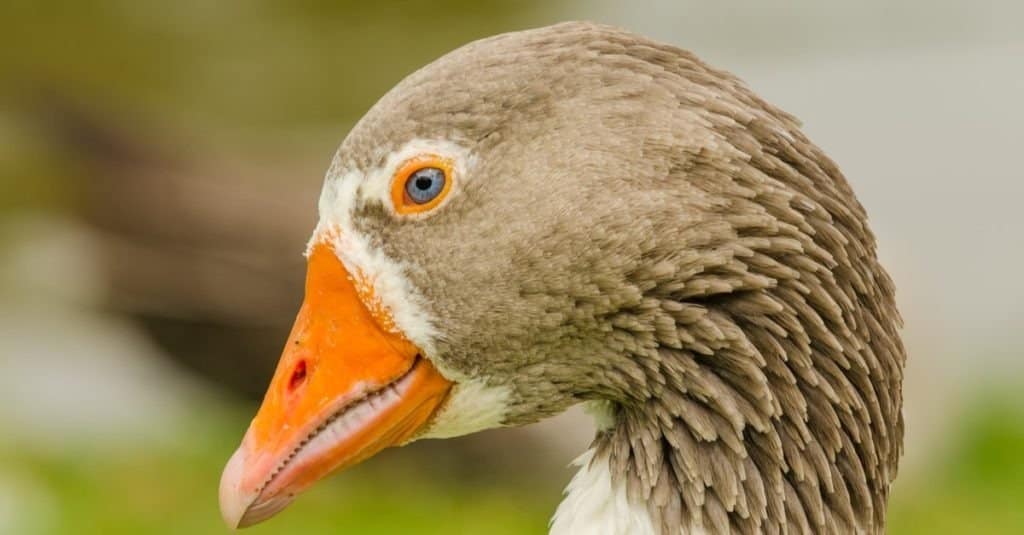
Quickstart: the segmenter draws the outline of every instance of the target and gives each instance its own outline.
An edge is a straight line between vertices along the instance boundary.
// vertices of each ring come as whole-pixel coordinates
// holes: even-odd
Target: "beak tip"
[[[222,474],[219,487],[219,502],[222,519],[230,529],[236,530],[257,524],[273,516],[290,504],[294,497],[292,493],[279,493],[265,495],[254,490],[246,490],[244,483],[246,471],[251,468],[247,463],[250,450],[247,435],[242,444],[230,458]]]
[[[244,447],[240,447],[231,457],[226,465],[221,478],[219,488],[219,502],[221,514],[224,521],[230,529],[237,529],[244,526],[245,517],[255,497],[241,490],[241,482],[244,471],[245,459]]]

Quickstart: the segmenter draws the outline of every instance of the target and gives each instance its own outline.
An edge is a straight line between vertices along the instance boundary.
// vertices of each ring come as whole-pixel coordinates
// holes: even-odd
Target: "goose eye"
[[[453,180],[452,171],[453,165],[450,159],[431,154],[425,154],[410,159],[400,165],[394,176],[391,189],[391,199],[396,213],[405,215],[426,212],[439,206],[451,189]]]
[[[429,167],[416,170],[406,181],[405,190],[412,202],[419,204],[424,204],[436,198],[442,191],[446,181],[444,171],[437,168]]]

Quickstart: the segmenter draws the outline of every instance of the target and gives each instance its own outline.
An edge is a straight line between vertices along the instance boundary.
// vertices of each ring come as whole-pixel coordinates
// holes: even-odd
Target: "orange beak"
[[[220,505],[224,520],[230,527],[243,527],[263,521],[286,507],[297,494],[330,473],[355,464],[390,446],[400,445],[416,437],[443,401],[451,386],[411,342],[393,330],[393,323],[384,311],[368,309],[349,275],[329,245],[316,244],[309,255],[305,298],[263,403],[238,448],[227,464],[220,483]]]

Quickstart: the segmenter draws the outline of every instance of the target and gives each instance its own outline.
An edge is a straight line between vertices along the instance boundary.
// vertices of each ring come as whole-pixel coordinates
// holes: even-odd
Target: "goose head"
[[[456,50],[406,78],[374,105],[344,140],[328,172],[319,205],[320,221],[308,244],[306,296],[264,401],[222,477],[219,499],[228,525],[247,526],[274,515],[314,482],[389,447],[421,438],[456,436],[488,428],[531,423],[584,401],[596,410],[599,432],[553,523],[553,531],[569,533],[669,533],[776,528],[873,531],[882,527],[889,484],[895,474],[902,433],[900,384],[903,356],[891,283],[878,263],[864,213],[837,167],[800,132],[797,120],[760,99],[735,77],[706,65],[687,52],[619,30],[586,23],[570,23],[484,39]]]

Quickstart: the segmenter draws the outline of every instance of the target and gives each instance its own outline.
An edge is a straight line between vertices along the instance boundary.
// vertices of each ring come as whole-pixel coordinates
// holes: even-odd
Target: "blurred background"
[[[619,25],[692,50],[709,62],[738,74],[766,99],[801,117],[807,133],[839,163],[870,213],[885,262],[897,282],[910,360],[906,382],[907,444],[890,511],[892,533],[1024,533],[1024,280],[1022,276],[1024,175],[1019,164],[1024,117],[1024,4],[1013,0],[713,2],[678,1],[300,1],[58,2],[6,0],[0,4],[0,534],[224,533],[215,498],[219,474],[252,415],[300,302],[305,240],[315,223],[317,194],[329,159],[349,128],[376,99],[409,72],[463,43],[492,34],[570,19],[589,19]],[[590,423],[575,410],[543,425],[391,450],[311,491],[286,512],[251,533],[543,533],[571,472],[565,465],[590,442]]]

